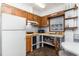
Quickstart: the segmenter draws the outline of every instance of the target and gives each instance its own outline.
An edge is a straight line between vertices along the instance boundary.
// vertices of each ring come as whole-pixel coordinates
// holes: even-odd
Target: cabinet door
[[[46,16],[42,17],[41,24],[43,26],[47,26],[48,24],[48,18],[49,17]]]
[[[41,22],[42,24],[41,20],[42,20],[40,16],[37,17],[38,27],[41,27]]]
[[[41,26],[41,17],[36,15],[35,14],[33,18],[34,20],[34,21],[38,22],[38,26]]]
[[[33,14],[29,13],[27,13],[27,17],[28,15],[27,19],[31,21],[35,20],[33,18]]]
[[[31,36],[26,36],[26,52],[31,52],[32,50],[32,41]]]
[[[19,9],[15,8],[14,9],[14,15],[21,16],[22,17],[26,17],[26,13],[23,11]]]
[[[39,22],[37,21],[38,17],[37,15],[33,15],[33,17],[34,21]]]

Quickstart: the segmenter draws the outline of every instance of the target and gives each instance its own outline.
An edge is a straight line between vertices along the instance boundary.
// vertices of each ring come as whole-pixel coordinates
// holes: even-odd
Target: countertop
[[[47,32],[45,33],[36,33],[30,34],[26,34],[26,36],[34,36],[41,35],[50,36],[59,37],[63,37],[64,36],[63,32],[62,34],[56,34]]]

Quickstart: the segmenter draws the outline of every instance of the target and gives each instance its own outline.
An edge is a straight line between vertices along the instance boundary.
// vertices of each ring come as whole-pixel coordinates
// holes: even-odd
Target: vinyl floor
[[[25,56],[57,56],[56,52],[54,48],[45,47],[41,47],[41,48],[33,50],[33,52],[25,54],[27,55]]]

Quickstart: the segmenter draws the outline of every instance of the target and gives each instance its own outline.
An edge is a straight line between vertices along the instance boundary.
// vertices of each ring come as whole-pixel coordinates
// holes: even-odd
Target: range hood
[[[32,25],[38,25],[38,22],[34,21],[30,21],[28,20],[26,24],[26,26],[30,23]]]
[[[26,32],[35,32],[35,30],[34,26],[37,26],[39,24],[37,22],[33,21],[27,21],[26,24]]]

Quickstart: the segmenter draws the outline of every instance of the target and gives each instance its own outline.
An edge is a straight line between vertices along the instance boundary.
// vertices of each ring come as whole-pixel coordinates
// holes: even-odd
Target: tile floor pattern
[[[57,56],[56,53],[55,49],[53,48],[44,47],[42,48],[36,49],[32,52],[31,53],[27,53],[27,56]]]

